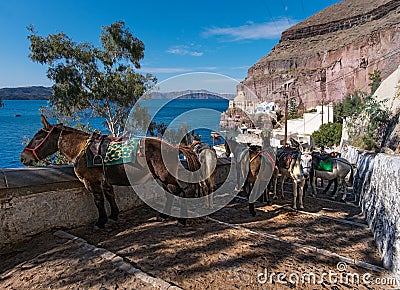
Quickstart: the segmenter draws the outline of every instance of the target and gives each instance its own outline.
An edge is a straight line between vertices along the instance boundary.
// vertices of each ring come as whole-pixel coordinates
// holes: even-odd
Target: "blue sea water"
[[[0,108],[0,168],[8,168],[25,167],[20,161],[19,156],[25,145],[22,145],[29,139],[42,127],[40,119],[40,107],[47,106],[47,101],[41,100],[32,101],[22,100],[3,100],[4,107]],[[224,99],[198,100],[181,99],[168,102],[164,100],[153,100],[145,101],[142,105],[148,107],[149,114],[153,115],[153,120],[158,123],[163,122],[167,124],[171,123],[170,128],[176,129],[184,122],[191,128],[195,128],[195,133],[202,135],[202,141],[212,144],[215,140],[210,137],[210,131],[217,131],[219,128],[219,123],[220,113],[226,110],[228,106],[228,101]],[[90,121],[91,128],[100,130],[106,132],[100,119],[94,119]],[[14,115],[19,113],[20,117]]]

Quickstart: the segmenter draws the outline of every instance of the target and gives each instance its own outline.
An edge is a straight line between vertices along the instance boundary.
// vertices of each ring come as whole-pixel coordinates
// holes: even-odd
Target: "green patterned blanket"
[[[316,168],[316,170],[325,171],[332,171],[333,167],[333,159],[329,157],[325,160],[319,160],[319,162]]]
[[[138,150],[138,146],[140,138],[132,138],[128,140],[123,142],[111,142],[108,147],[106,153],[104,157],[104,165],[107,166],[118,165],[126,163],[132,163],[136,161],[137,152]],[[98,166],[99,161],[100,160],[96,159],[95,165],[93,160],[86,155],[87,167],[93,167]],[[100,158],[99,156],[94,158]],[[87,145],[90,146],[90,144]]]

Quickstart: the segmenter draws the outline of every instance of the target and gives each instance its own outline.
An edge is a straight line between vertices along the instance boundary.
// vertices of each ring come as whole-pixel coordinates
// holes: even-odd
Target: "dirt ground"
[[[396,287],[388,285],[375,285],[390,276],[385,272],[376,272],[325,254],[323,250],[381,267],[381,262],[372,235],[367,227],[359,224],[363,222],[358,207],[312,198],[305,198],[305,211],[358,222],[350,224],[315,215],[292,211],[278,205],[290,205],[289,195],[286,200],[277,200],[272,207],[257,203],[257,217],[251,217],[248,212],[247,203],[237,198],[228,206],[192,227],[178,227],[175,220],[158,221],[156,212],[146,206],[122,213],[119,221],[103,230],[94,231],[91,225],[66,231],[84,239],[90,244],[107,250],[118,255],[131,265],[154,277],[160,278],[171,284],[187,289],[391,289]],[[112,264],[89,253],[80,246],[55,236],[48,232],[8,249],[4,249],[0,257],[0,289],[155,289],[151,286],[116,268]],[[310,250],[313,246],[323,251],[318,252]],[[267,235],[274,235],[282,240],[271,238]]]

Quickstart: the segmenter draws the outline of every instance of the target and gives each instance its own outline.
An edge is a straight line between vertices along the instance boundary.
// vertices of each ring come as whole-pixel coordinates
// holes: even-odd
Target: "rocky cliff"
[[[260,100],[270,101],[279,99],[283,97],[278,91],[284,83],[290,80],[291,84],[290,95],[297,97],[299,103],[308,108],[314,107],[322,102],[336,101],[342,99],[347,93],[351,93],[356,89],[369,91],[369,74],[376,70],[380,70],[383,79],[390,75],[400,64],[400,0],[345,0],[327,8],[283,32],[280,42],[275,46],[269,54],[260,60],[249,69],[247,78],[238,86],[238,90],[242,90],[246,87],[255,93]]]

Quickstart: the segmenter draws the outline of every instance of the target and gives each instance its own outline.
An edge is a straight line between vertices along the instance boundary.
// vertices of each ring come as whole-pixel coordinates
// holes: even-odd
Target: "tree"
[[[298,107],[297,100],[295,98],[291,98],[290,101],[289,106],[288,104],[289,109],[288,114],[288,119],[295,119],[301,117],[301,113],[299,112]]]
[[[368,84],[371,88],[371,95],[373,95],[380,85],[382,80],[381,78],[381,74],[379,70],[374,70],[372,74],[371,72],[369,75],[369,80],[372,82]]]
[[[319,129],[320,130],[314,131],[312,135],[314,139],[317,146],[332,146],[337,145],[340,143],[342,132],[342,124],[336,123],[325,123],[327,124],[322,124]]]
[[[366,92],[362,92],[357,90],[352,94],[348,94],[342,102],[336,103],[334,105],[333,110],[335,121],[335,122],[342,123],[345,118],[348,117],[352,117],[356,115],[360,114],[363,109],[363,104],[364,100],[367,96]]]
[[[103,118],[108,129],[112,135],[117,136],[123,131],[124,124],[130,110],[138,99],[150,88],[155,84],[156,78],[149,74],[143,75],[134,71],[140,68],[140,61],[144,56],[144,44],[127,29],[123,20],[102,28],[100,39],[101,47],[96,47],[87,42],[75,43],[72,39],[62,32],[44,37],[38,36],[33,26],[28,27],[31,52],[29,56],[32,61],[48,66],[47,75],[54,82],[53,89],[53,94],[50,98],[50,107],[62,116],[99,117]]]

